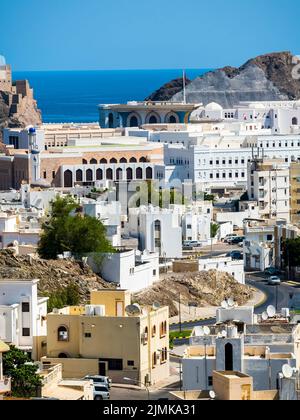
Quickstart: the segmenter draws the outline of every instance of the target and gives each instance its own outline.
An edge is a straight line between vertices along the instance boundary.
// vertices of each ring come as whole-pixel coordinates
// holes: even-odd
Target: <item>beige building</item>
[[[114,382],[123,383],[125,377],[144,384],[154,384],[161,380],[166,379],[169,375],[169,311],[167,307],[156,309],[150,307],[140,308],[135,305],[130,305],[131,301],[130,292],[122,290],[105,290],[91,293],[91,304],[84,307],[69,307],[48,315],[47,357],[42,359],[43,363],[47,362],[53,364],[61,363],[63,367],[63,378],[81,378],[89,374],[110,376]]]
[[[292,163],[291,162],[290,171],[290,202],[291,218],[291,222],[294,223],[299,223],[300,221],[300,163],[294,163],[296,162]]]

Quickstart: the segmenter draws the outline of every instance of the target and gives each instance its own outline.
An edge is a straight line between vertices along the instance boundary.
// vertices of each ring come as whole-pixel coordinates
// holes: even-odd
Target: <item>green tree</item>
[[[51,293],[46,293],[43,295],[49,297],[48,303],[47,308],[48,306],[48,313],[52,312],[54,308],[60,309],[67,306],[78,306],[80,303],[80,298],[79,287],[75,284],[69,284],[66,288],[62,288]]]
[[[78,205],[74,199],[68,196],[63,198],[59,197],[52,202],[51,211],[48,219],[43,225],[43,232],[39,241],[38,250],[40,256],[45,259],[56,259],[58,254],[65,252],[70,252],[75,255],[80,255],[90,253],[99,253],[114,252],[113,248],[106,237],[106,230],[103,224],[97,219],[80,213]]]
[[[3,370],[5,376],[11,377],[12,383],[12,396],[19,398],[24,398],[37,397],[39,389],[42,385],[41,376],[37,373],[38,369],[38,366],[34,364],[27,354],[13,346],[11,346],[10,351],[3,354]]]
[[[288,239],[282,243],[283,250],[283,254],[282,257],[285,268],[289,269],[289,275],[290,273],[291,268],[295,268],[300,266],[300,238],[295,238],[297,239]]]
[[[216,236],[219,230],[219,225],[214,223],[211,223],[211,238],[213,238],[213,240]]]

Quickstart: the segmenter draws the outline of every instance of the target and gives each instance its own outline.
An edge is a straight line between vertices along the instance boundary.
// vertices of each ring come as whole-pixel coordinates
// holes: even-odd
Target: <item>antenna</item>
[[[274,306],[270,305],[269,307],[268,305],[267,312],[269,318],[274,318],[276,314],[276,310]]]
[[[282,370],[283,376],[288,379],[292,378],[294,373],[294,369],[287,364],[285,364],[284,366],[283,364]]]
[[[183,100],[184,104],[188,103],[186,101],[186,79],[185,70],[183,70]]]

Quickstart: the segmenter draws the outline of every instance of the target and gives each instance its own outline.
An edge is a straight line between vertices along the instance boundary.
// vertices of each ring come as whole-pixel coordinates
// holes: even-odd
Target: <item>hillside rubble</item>
[[[41,294],[53,292],[62,288],[66,287],[70,284],[77,284],[81,298],[81,303],[85,303],[89,302],[89,293],[91,289],[98,290],[115,287],[112,284],[105,281],[98,276],[94,274],[92,270],[82,262],[77,262],[69,260],[43,260],[38,257],[34,258],[30,256],[15,256],[13,250],[8,249],[0,251],[0,279],[39,279],[38,289]]]
[[[170,317],[178,315],[177,305],[180,293],[181,299],[181,303],[186,306],[190,303],[197,303],[198,307],[213,306],[219,306],[224,299],[233,298],[240,306],[248,302],[252,296],[252,288],[239,284],[233,277],[226,273],[222,273],[212,270],[207,272],[194,273],[172,274],[166,275],[164,279],[154,285],[150,288],[138,293],[134,296],[134,300],[141,305],[152,305],[153,302],[157,302],[162,306],[167,305],[170,309]]]

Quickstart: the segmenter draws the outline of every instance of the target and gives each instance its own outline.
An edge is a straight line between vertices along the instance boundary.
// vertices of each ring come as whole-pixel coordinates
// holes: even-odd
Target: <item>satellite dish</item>
[[[202,337],[204,336],[204,331],[203,327],[199,327],[198,332],[199,336]]]
[[[221,304],[222,309],[228,309],[228,305],[227,301],[224,300]]]
[[[228,301],[228,305],[230,308],[235,306],[235,303],[233,299],[231,297]]]
[[[284,364],[282,368],[282,372],[285,378],[289,379],[292,378],[292,377],[294,373],[294,369],[287,364]]]
[[[126,314],[129,316],[136,316],[141,315],[142,311],[140,306],[138,304],[134,304],[132,305],[128,305],[125,309]]]
[[[276,310],[274,306],[270,305],[269,307],[268,305],[267,312],[269,318],[274,318],[276,314]]]
[[[262,315],[262,319],[263,321],[267,321],[269,317],[267,312],[263,312]]]
[[[156,310],[160,309],[161,306],[159,302],[154,302],[152,307],[153,307],[154,310]]]
[[[209,393],[210,400],[211,399],[213,400],[216,399],[216,395],[214,391],[212,389]]]
[[[211,332],[209,327],[205,326],[203,329],[204,333],[204,335],[208,336],[209,334],[210,336],[210,332]]]
[[[227,333],[224,329],[222,332],[223,333],[221,333],[223,338],[227,338]]]

